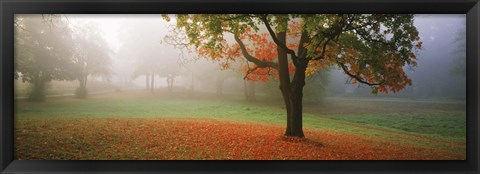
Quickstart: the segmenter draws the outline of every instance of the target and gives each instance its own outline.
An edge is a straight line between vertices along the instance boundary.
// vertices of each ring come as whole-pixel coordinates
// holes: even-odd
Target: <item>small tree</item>
[[[110,51],[105,40],[102,37],[99,29],[96,25],[92,23],[87,24],[81,26],[83,27],[76,27],[75,40],[74,38],[75,43],[74,60],[74,67],[73,71],[75,76],[79,83],[79,87],[75,90],[75,96],[79,98],[83,98],[87,97],[88,93],[87,88],[88,76],[101,76],[108,79],[110,76],[110,66],[111,64]]]

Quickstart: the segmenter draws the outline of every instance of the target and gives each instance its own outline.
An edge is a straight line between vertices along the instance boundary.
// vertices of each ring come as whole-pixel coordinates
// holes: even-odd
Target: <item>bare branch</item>
[[[178,58],[177,63],[179,63],[179,65],[184,66],[187,64],[195,61],[199,59],[197,58],[199,57],[191,55],[194,51],[194,50],[189,43],[188,38],[185,34],[184,31],[181,31],[172,25],[169,26],[173,34],[167,35],[163,38],[163,40],[166,44],[171,45],[175,48],[181,52],[178,54]],[[193,57],[193,59],[187,58],[186,59],[186,55],[194,56]],[[160,41],[160,45],[164,42]]]

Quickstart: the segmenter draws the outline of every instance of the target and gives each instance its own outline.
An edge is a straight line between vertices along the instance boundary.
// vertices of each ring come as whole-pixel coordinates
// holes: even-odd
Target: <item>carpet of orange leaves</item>
[[[306,138],[301,139],[281,136],[285,128],[281,126],[262,124],[232,122],[202,119],[158,119],[108,118],[94,118],[96,119],[52,120],[43,123],[35,120],[23,122],[15,131],[16,139],[16,159],[69,159],[92,160],[96,159],[115,160],[146,159],[151,160],[188,160],[192,159],[207,160],[219,159],[248,160],[390,160],[399,160],[464,159],[465,155],[457,154],[424,145],[409,144],[380,138],[350,133],[317,129],[305,129]]]

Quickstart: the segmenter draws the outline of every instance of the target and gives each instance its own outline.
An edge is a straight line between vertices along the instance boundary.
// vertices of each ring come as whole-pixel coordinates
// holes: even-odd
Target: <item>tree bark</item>
[[[295,73],[293,79],[291,83],[291,90],[290,94],[291,106],[291,117],[290,122],[291,120],[290,134],[293,136],[304,137],[303,130],[303,111],[302,113],[303,105],[303,89],[305,85],[305,76],[306,64],[302,63],[300,63],[296,66]]]
[[[291,84],[290,81],[290,77],[288,69],[288,58],[286,50],[282,49],[281,47],[277,47],[278,55],[279,72],[280,88],[284,102],[287,113],[287,125],[285,133],[285,136],[289,136],[304,137],[302,119],[302,102],[303,94],[302,90],[305,83],[305,70],[306,66],[296,66],[296,71]],[[279,41],[286,44],[286,32],[278,32],[276,35]]]
[[[85,90],[87,85],[88,79],[88,74],[85,74],[84,79],[84,83],[82,87],[83,87]],[[92,78],[92,80],[93,80],[93,79]]]
[[[85,85],[84,86],[85,82],[85,81],[83,77],[81,77],[78,79],[79,83],[79,88],[83,88]]]
[[[42,71],[39,71],[34,77],[34,78],[31,83],[33,85],[32,90],[29,95],[29,100],[34,101],[43,101],[45,98],[45,86],[47,82],[43,77],[42,74],[43,74]]]
[[[78,98],[86,98],[88,94],[86,86],[87,86],[88,78],[88,74],[84,74],[86,73],[83,74],[78,77],[79,84],[79,88],[75,90],[75,96]]]

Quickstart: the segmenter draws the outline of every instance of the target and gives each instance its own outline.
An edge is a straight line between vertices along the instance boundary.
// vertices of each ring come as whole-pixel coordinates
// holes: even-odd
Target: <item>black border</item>
[[[480,105],[479,100],[479,72],[480,67],[478,63],[480,34],[480,3],[476,0],[296,0],[160,0],[82,0],[0,0],[1,28],[0,36],[1,40],[0,47],[1,60],[0,67],[0,111],[1,115],[0,124],[0,173],[150,173],[154,172],[161,173],[240,173],[244,172],[261,173],[374,173],[479,173],[479,129],[480,123],[478,118]],[[427,14],[439,13],[446,14],[466,14],[467,20],[467,143],[467,160],[463,161],[23,161],[13,160],[13,49],[13,15],[22,13],[49,13],[82,14],[86,13],[95,14],[138,14],[161,13],[404,13]]]

